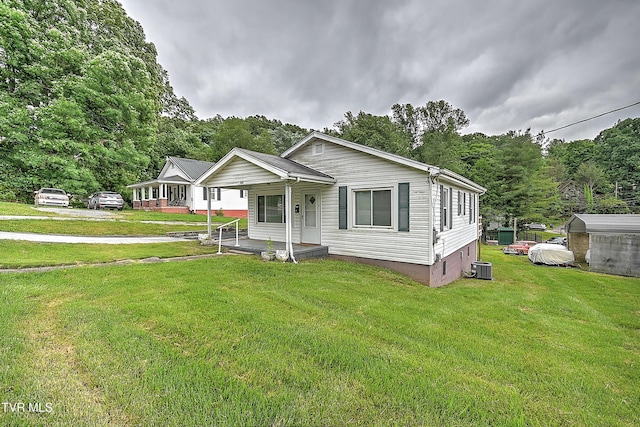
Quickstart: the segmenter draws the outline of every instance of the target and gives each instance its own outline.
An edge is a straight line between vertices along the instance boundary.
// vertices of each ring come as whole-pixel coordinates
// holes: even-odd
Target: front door
[[[303,243],[320,244],[321,240],[320,232],[321,230],[321,222],[320,199],[317,193],[304,194],[302,214],[303,214],[302,221],[302,229],[301,242]]]

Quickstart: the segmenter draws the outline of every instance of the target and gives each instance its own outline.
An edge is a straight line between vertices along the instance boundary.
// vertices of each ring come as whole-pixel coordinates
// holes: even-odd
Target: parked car
[[[531,223],[526,225],[529,230],[542,231],[546,231],[547,229],[546,225],[541,223]]]
[[[513,244],[509,245],[503,249],[503,253],[507,254],[511,254],[522,255],[528,254],[530,248],[536,245],[538,243],[534,241],[527,241],[523,240],[521,241],[517,241]]]
[[[34,192],[34,200],[36,206],[46,206],[69,207],[69,201],[71,196],[67,194],[64,190],[56,188],[42,188],[39,190]]]
[[[567,237],[557,236],[555,237],[553,237],[547,240],[545,243],[556,244],[567,246]]]
[[[124,201],[122,197],[119,193],[115,192],[104,191],[102,192],[98,192],[91,194],[88,200],[87,205],[87,209],[101,209],[105,208],[110,209],[115,209],[122,210],[124,206]]]

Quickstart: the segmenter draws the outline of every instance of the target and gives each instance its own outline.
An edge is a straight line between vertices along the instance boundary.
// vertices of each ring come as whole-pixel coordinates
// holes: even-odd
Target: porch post
[[[285,186],[285,197],[286,201],[285,205],[286,225],[285,223],[286,237],[286,248],[289,252],[289,256],[291,260],[295,263],[297,263],[293,253],[292,232],[292,226],[293,222],[292,213],[292,191],[290,183],[286,181]]]
[[[208,187],[206,187],[207,193],[207,227],[208,237],[211,241],[212,237],[212,224],[211,219],[212,221],[211,212],[211,189]]]

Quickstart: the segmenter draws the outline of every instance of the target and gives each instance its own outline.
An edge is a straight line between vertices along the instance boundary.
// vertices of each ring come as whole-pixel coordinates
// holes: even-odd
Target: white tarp
[[[558,265],[568,265],[574,263],[574,254],[563,245],[540,243],[530,248],[528,254],[529,260],[535,264]]]

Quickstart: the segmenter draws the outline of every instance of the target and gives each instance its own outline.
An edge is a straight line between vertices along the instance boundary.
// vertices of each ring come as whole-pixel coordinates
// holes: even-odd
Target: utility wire
[[[589,121],[603,116],[609,114],[629,108],[640,104],[640,101],[639,101],[632,104],[612,110],[592,117],[586,119],[580,120],[570,124],[566,125],[547,131],[542,131],[543,134],[547,134],[553,132],[581,123]]]

